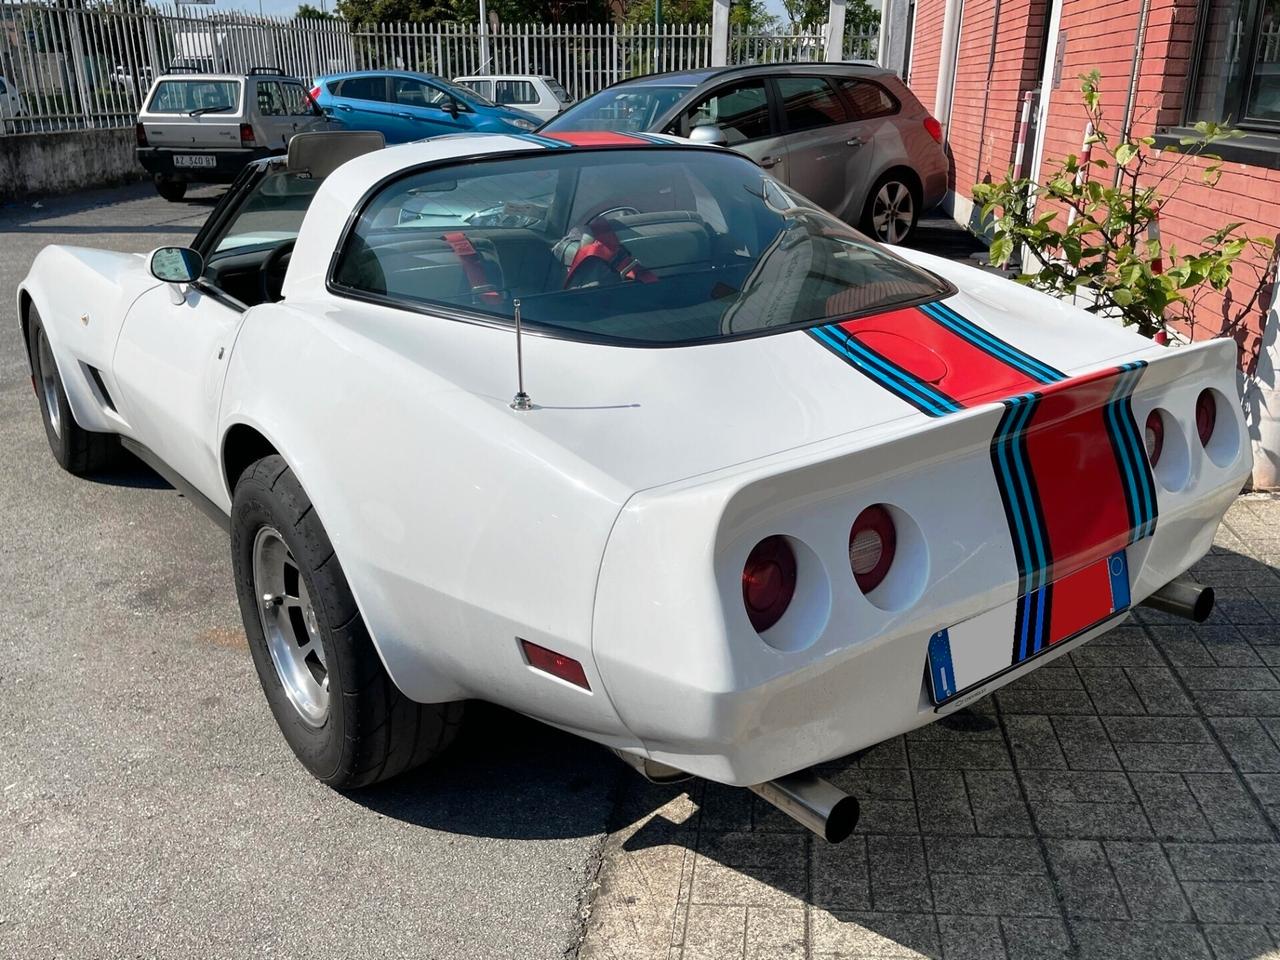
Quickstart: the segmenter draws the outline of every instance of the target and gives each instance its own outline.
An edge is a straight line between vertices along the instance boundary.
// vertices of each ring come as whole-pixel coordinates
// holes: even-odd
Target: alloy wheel
[[[58,399],[57,368],[45,333],[42,327],[37,334],[37,344],[40,384],[50,426],[56,436],[61,437],[60,409]]]
[[[872,211],[872,223],[876,237],[880,241],[892,244],[900,243],[908,234],[912,225],[914,209],[914,202],[910,189],[903,183],[891,180],[882,185],[874,200]]]
[[[253,579],[263,631],[274,666],[287,697],[304,722],[314,727],[323,726],[328,717],[330,705],[329,678],[325,653],[315,612],[298,566],[277,528],[265,526],[258,530],[253,547]]]

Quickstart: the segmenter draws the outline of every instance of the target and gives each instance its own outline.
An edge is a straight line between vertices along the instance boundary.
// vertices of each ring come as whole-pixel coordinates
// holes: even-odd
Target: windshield
[[[296,239],[306,212],[322,180],[274,168],[258,182],[214,241],[208,263],[214,263],[229,251],[241,252],[254,248],[275,247],[284,241]]]
[[[691,87],[670,87],[634,85],[606,89],[568,109],[543,127],[543,132],[604,130],[617,131],[643,131],[651,129],[658,119],[692,89]]]
[[[661,345],[708,341],[877,312],[944,296],[951,288],[936,277],[904,261],[785,188],[743,157],[721,151],[669,148],[558,151],[416,172],[384,187],[364,208],[345,242],[333,278],[337,287],[409,307],[441,307],[501,322],[512,322],[517,299],[523,321],[570,338]]]
[[[209,113],[236,111],[240,100],[240,82],[235,80],[174,79],[159,81],[147,107],[149,113],[182,113],[189,114],[197,111]]]

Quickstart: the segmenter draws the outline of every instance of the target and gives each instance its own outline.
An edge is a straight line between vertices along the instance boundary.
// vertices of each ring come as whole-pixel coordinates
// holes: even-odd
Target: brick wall
[[[1037,86],[1039,50],[1047,8],[1046,0],[1002,0],[995,18],[995,0],[966,0],[963,15],[949,141],[954,159],[954,189],[968,199],[974,182],[1002,176],[1013,159],[1021,91]],[[1140,0],[1065,0],[1061,25],[1067,36],[1061,83],[1051,94],[1045,137],[1045,173],[1070,152],[1079,154],[1085,122],[1078,77],[1093,69],[1099,69],[1105,117],[1118,129],[1128,96],[1141,5]],[[1280,172],[1234,163],[1224,164],[1222,180],[1213,188],[1198,180],[1203,164],[1197,161],[1171,192],[1160,219],[1164,242],[1186,252],[1197,248],[1203,236],[1233,221],[1243,221],[1248,232],[1273,238],[1280,234]],[[1196,0],[1152,0],[1138,80],[1133,129],[1140,135],[1181,121],[1196,22]],[[1243,364],[1251,366],[1270,290],[1257,297],[1257,271],[1243,267],[1225,294],[1204,297],[1194,328],[1186,332],[1197,338],[1227,334],[1241,342]],[[932,106],[937,79],[938,55],[944,0],[918,0],[912,85],[926,106]],[[993,20],[996,25],[994,64],[991,59]],[[1243,308],[1252,300],[1259,301],[1252,309]]]

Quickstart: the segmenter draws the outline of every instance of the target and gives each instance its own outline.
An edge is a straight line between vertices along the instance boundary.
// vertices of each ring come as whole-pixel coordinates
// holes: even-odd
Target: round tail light
[[[1213,392],[1206,388],[1198,396],[1195,409],[1195,417],[1197,432],[1202,445],[1207,445],[1212,437],[1216,423],[1216,402]]]
[[[874,590],[885,578],[892,564],[896,548],[896,531],[890,512],[882,505],[877,504],[864,509],[854,521],[849,538],[849,559],[856,583],[864,594]]]
[[[795,593],[797,574],[796,556],[786,538],[778,534],[762,539],[752,550],[745,563],[742,576],[743,600],[749,620],[756,631],[762,633],[777,623],[786,611]]]
[[[1148,415],[1145,422],[1144,438],[1145,448],[1150,464],[1154,467],[1158,462],[1162,451],[1164,439],[1164,425],[1163,418],[1157,410],[1152,410]]]

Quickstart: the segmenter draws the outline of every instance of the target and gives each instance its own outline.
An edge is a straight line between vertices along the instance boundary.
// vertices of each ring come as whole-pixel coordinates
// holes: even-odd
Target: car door
[[[387,79],[385,75],[363,75],[339,80],[331,86],[333,114],[350,129],[361,130],[373,130],[383,132],[389,143],[402,142],[395,138],[397,122],[387,96]]]
[[[868,160],[867,166],[861,171],[861,182],[851,182],[848,189],[851,206],[856,207],[846,219],[851,223],[856,223],[863,210],[875,177],[890,164],[900,161],[910,166],[910,156],[903,147],[901,135],[893,119],[901,112],[901,105],[885,87],[871,79],[852,77],[838,77],[833,79],[853,118],[856,136],[863,141],[863,148]]]
[[[462,107],[450,94],[432,84],[413,78],[392,76],[390,80],[390,95],[397,122],[397,129],[403,131],[400,141],[416,140],[443,134],[465,132],[472,126],[466,114],[461,112]],[[450,113],[449,106],[455,106],[457,111]]]
[[[874,132],[870,124],[855,117],[848,104],[829,80],[818,75],[778,75],[774,81],[782,116],[788,160],[784,180],[799,192],[832,213],[845,219],[857,218],[861,211],[860,201],[865,189],[864,184],[874,156]]]
[[[280,83],[276,80],[259,79],[256,84],[256,97],[250,102],[255,106],[253,118],[259,125],[265,135],[265,145],[274,150],[283,150],[294,131],[295,121],[290,115]]]
[[[685,137],[694,127],[705,124],[717,126],[725,135],[729,147],[747,156],[775,176],[785,180],[788,160],[785,142],[776,123],[771,103],[768,83],[760,76],[730,82],[696,98],[666,130]]]

